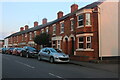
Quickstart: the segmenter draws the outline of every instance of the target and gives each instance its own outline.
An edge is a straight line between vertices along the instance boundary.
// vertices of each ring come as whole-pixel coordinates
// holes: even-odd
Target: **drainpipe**
[[[101,45],[102,47],[101,40],[101,33],[100,35],[101,31],[101,8],[98,6],[97,6],[99,10],[98,9],[99,19],[99,28],[98,26],[99,30],[99,50],[100,58],[101,62],[103,60],[102,57]]]

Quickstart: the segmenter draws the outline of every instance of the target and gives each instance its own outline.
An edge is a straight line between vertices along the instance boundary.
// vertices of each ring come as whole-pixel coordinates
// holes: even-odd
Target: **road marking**
[[[36,68],[34,67],[29,65],[18,61],[14,61],[16,62],[24,65],[31,68]]]
[[[54,76],[58,78],[62,78],[62,77],[55,75],[51,73],[48,74]]]

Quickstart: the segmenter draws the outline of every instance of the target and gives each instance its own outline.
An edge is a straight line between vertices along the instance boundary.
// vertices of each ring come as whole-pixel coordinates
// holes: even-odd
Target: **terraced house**
[[[116,6],[119,4],[116,2],[94,2],[94,3],[87,5],[86,6],[79,9],[78,10],[78,5],[76,4],[71,5],[71,11],[69,14],[63,15],[65,14],[61,11],[60,10],[57,14],[57,19],[53,21],[49,22],[48,23],[46,18],[45,17],[42,21],[42,23],[40,26],[36,20],[34,23],[34,27],[30,28],[28,27],[30,26],[26,25],[23,27],[21,27],[19,32],[12,34],[4,39],[8,39],[8,47],[21,47],[29,45],[38,49],[40,49],[40,45],[35,44],[33,40],[33,38],[41,33],[46,32],[51,35],[52,35],[51,42],[52,40],[51,45],[53,48],[57,48],[60,49],[67,54],[71,55],[71,59],[84,61],[88,61],[90,60],[108,57],[118,57],[118,49],[117,44],[118,46],[117,36],[119,34],[115,33],[114,32],[118,30],[117,21],[113,21],[116,20],[118,14],[116,12],[118,8]],[[110,4],[111,6],[111,7],[109,6]],[[110,12],[113,11],[113,13]],[[110,37],[111,35],[112,37],[112,38]],[[112,49],[113,51],[113,52],[111,51]],[[112,47],[110,46],[113,45]],[[113,49],[114,47],[114,51]]]

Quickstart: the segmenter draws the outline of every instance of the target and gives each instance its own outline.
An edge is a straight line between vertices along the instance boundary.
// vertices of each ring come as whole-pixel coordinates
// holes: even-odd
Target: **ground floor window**
[[[84,47],[84,37],[79,37],[78,40],[78,47],[79,49],[83,49]]]
[[[91,49],[91,36],[87,36],[86,39],[86,47],[87,49]]]
[[[56,48],[56,41],[52,41],[52,47],[55,48]]]
[[[92,37],[90,36],[82,36],[78,37],[78,49],[92,49]]]
[[[57,43],[57,48],[60,49],[60,40],[58,40]]]

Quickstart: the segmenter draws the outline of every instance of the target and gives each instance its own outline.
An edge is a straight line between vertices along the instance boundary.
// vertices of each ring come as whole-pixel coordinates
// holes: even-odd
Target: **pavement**
[[[117,73],[120,73],[120,71],[118,69],[120,65],[120,64],[116,63],[100,63],[86,62],[78,61],[70,60],[70,63],[73,64],[85,67],[91,68],[98,69],[111,72],[115,73],[119,75],[120,75],[120,74]]]

